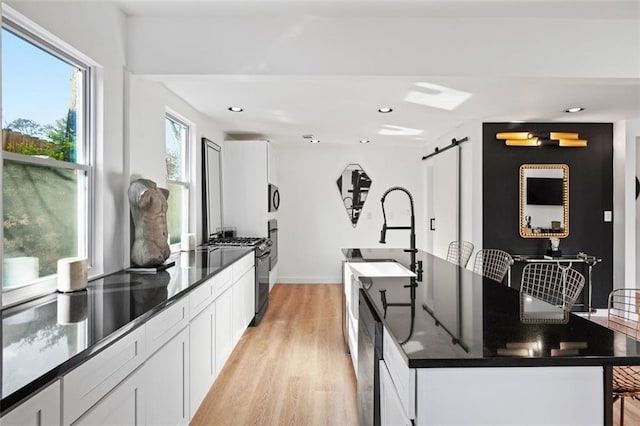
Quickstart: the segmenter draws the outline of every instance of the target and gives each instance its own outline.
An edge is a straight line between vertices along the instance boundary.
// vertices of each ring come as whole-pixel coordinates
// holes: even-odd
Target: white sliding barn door
[[[427,225],[429,230],[427,241],[433,254],[445,259],[449,243],[459,238],[459,153],[460,147],[455,147],[445,151],[426,160],[428,162],[427,167],[428,209],[429,216]]]

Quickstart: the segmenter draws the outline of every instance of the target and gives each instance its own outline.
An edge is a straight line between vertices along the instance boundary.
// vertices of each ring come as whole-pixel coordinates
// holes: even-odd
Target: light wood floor
[[[349,356],[345,353],[341,328],[342,285],[308,285],[276,284],[270,294],[269,308],[258,327],[249,327],[242,337],[192,421],[192,425],[357,425],[356,390],[355,377]]]

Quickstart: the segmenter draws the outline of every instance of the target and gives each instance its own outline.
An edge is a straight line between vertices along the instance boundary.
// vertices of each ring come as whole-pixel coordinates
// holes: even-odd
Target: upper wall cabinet
[[[523,164],[520,168],[519,190],[520,194],[519,224],[520,234],[523,238],[566,238],[569,234],[569,167],[565,164]]]
[[[274,184],[275,173],[274,169],[275,155],[273,146],[266,140],[225,140],[223,150],[223,197],[224,227],[235,227],[239,236],[268,237],[267,221],[275,217],[276,213],[268,211],[269,205],[269,183]]]

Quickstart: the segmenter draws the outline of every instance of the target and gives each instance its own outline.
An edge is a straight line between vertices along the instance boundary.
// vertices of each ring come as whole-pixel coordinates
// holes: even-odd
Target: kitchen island
[[[615,365],[640,365],[640,348],[635,341],[574,314],[564,323],[552,306],[545,310],[530,309],[532,300],[520,296],[519,292],[420,250],[416,256],[423,266],[423,279],[418,283],[415,318],[412,332],[409,306],[391,306],[391,304],[409,302],[409,289],[403,286],[409,283],[408,278],[360,278],[361,294],[383,324],[382,359],[379,363],[381,422],[413,421],[420,424],[611,424],[611,368]],[[393,260],[409,267],[409,255],[401,249],[362,249],[344,249],[346,274],[350,262]],[[352,288],[347,298],[350,305],[358,303]],[[385,290],[387,303],[386,314],[380,290]]]
[[[47,387],[56,386],[64,394],[71,392],[72,376],[95,360],[96,366],[82,381],[90,381],[103,374],[105,383],[112,380],[114,386],[121,387],[118,375],[145,376],[143,381],[152,382],[154,374],[148,373],[155,362],[170,379],[172,367],[160,366],[159,355],[174,339],[182,360],[173,360],[183,383],[185,404],[189,404],[189,379],[183,376],[189,373],[189,358],[193,370],[204,352],[198,346],[204,339],[201,335],[189,345],[189,334],[199,333],[199,324],[216,324],[223,332],[217,337],[212,329],[205,337],[218,339],[207,344],[209,349],[216,343],[225,351],[221,355],[212,353],[203,362],[207,365],[222,364],[254,313],[254,262],[253,247],[205,247],[189,252],[179,253],[169,258],[176,265],[155,273],[131,273],[122,271],[90,281],[86,290],[64,294],[51,294],[2,312],[2,418],[0,423],[5,424],[5,414]],[[73,423],[78,416],[70,416],[76,406],[84,404],[82,395],[67,401],[58,399],[57,409],[63,408],[62,423]],[[113,391],[100,381],[93,390],[89,385],[86,394],[95,399],[101,399],[94,390],[105,386],[102,395]],[[202,387],[206,391],[221,366],[215,371],[197,372],[196,378],[212,376]],[[203,315],[214,312],[213,302],[218,303],[218,317],[200,319]],[[132,353],[126,354],[126,339],[132,339]],[[110,358],[104,355],[115,348],[123,350]],[[179,401],[188,421],[190,410]],[[113,371],[106,371],[111,360],[117,363]],[[141,364],[150,365],[143,374],[133,372],[144,370]],[[69,381],[67,387],[59,385],[65,380]],[[152,387],[144,392],[152,394]],[[198,402],[192,392],[191,399]],[[189,347],[194,351],[190,358]]]

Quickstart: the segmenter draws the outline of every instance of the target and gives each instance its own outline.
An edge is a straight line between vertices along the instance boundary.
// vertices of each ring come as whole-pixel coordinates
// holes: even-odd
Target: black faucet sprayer
[[[410,192],[402,187],[396,186],[390,188],[383,193],[381,200],[383,216],[383,223],[381,233],[380,244],[386,244],[386,230],[410,230],[410,248],[404,251],[410,253],[410,270],[419,276],[410,278],[410,284],[405,286],[410,288],[410,303],[387,303],[385,293],[381,290],[381,297],[385,314],[386,315],[387,306],[411,306],[411,323],[409,335],[401,344],[406,343],[412,336],[414,325],[416,292],[417,282],[422,280],[422,262],[416,263],[416,253],[415,216],[413,198]],[[386,215],[384,205],[387,195],[394,191],[403,191],[408,197],[410,202],[411,214],[411,219],[410,226],[387,226]]]

